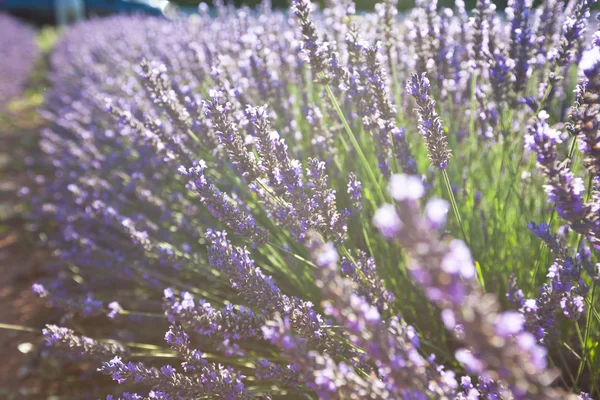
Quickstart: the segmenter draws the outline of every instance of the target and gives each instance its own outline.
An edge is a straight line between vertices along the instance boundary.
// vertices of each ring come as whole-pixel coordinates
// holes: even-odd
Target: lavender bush
[[[0,42],[0,109],[5,107],[9,100],[18,95],[24,90],[35,63],[38,53],[38,49],[35,42],[35,32],[13,17],[5,14],[0,13],[0,27],[2,27],[2,39]]]
[[[49,227],[41,238],[52,251],[54,279],[37,283],[33,290],[63,312],[63,318],[43,332],[48,344],[71,359],[87,360],[121,386],[106,389],[112,399],[282,398],[463,399],[586,399],[599,395],[598,296],[600,229],[598,81],[600,64],[596,23],[589,20],[589,1],[546,1],[536,10],[529,1],[511,0],[504,20],[490,1],[480,0],[470,15],[458,0],[454,9],[438,9],[435,2],[422,1],[398,23],[396,0],[378,2],[375,14],[355,16],[353,1],[334,0],[320,12],[306,0],[294,0],[288,15],[272,11],[266,0],[258,12],[219,5],[216,19],[201,4],[199,15],[173,22],[141,17],[120,17],[86,22],[69,30],[52,56],[52,91],[46,96],[45,113],[52,125],[41,133],[42,165],[50,174],[37,177],[38,186],[28,189],[34,223]]]

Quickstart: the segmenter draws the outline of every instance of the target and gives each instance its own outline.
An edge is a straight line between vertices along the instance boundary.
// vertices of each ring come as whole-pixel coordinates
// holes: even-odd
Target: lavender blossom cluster
[[[38,49],[35,40],[35,31],[10,15],[0,13],[0,27],[2,27],[2,39],[0,43],[0,108],[4,108],[8,101],[22,93],[26,86],[38,55]]]
[[[51,88],[42,111],[51,124],[40,133],[43,155],[37,162],[35,186],[23,190],[30,202],[32,224],[46,227],[43,244],[53,250],[48,279],[35,285],[34,291],[64,312],[60,327],[50,324],[43,333],[49,346],[94,361],[96,369],[126,388],[111,388],[107,399],[287,398],[356,399],[585,399],[597,388],[561,385],[559,368],[548,357],[560,320],[582,323],[591,286],[599,283],[600,183],[598,92],[600,81],[600,57],[584,70],[579,83],[569,74],[594,41],[586,34],[590,2],[546,0],[539,10],[528,1],[511,0],[504,21],[489,0],[479,0],[471,18],[462,3],[439,10],[435,1],[422,1],[399,23],[396,0],[379,1],[374,14],[357,16],[351,0],[334,0],[321,12],[307,0],[293,0],[290,15],[271,10],[270,1],[263,1],[258,13],[217,3],[216,18],[201,3],[198,14],[175,22],[136,15],[88,21],[68,29],[51,56]],[[548,224],[529,225],[555,256],[539,295],[528,298],[514,278],[506,291],[515,307],[503,307],[501,290],[487,290],[465,236],[448,173],[466,159],[469,142],[486,152],[502,147],[534,152],[550,207],[580,240],[576,248],[552,233]],[[574,171],[556,147],[570,136],[576,138],[585,169]],[[90,322],[86,337],[69,328],[87,326],[89,319],[103,319],[102,330]],[[406,306],[410,301],[429,316],[430,327]],[[446,182],[451,202],[441,199],[440,181]],[[577,82],[576,102],[567,103]]]

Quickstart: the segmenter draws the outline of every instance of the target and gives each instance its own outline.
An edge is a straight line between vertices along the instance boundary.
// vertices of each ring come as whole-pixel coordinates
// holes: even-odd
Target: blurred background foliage
[[[358,9],[363,10],[372,10],[375,3],[375,0],[355,0]],[[414,0],[399,0],[399,9],[404,10],[412,8],[415,4]],[[236,6],[246,5],[250,6],[254,6],[260,3],[260,0],[235,0],[234,2]],[[272,0],[273,7],[284,8],[289,6],[290,0]],[[171,0],[172,2],[188,6],[195,6],[198,4],[198,0]],[[454,0],[439,0],[438,3],[440,7],[452,7],[454,4]],[[465,0],[467,11],[475,8],[476,0]],[[507,0],[493,1],[498,7],[500,10],[506,7]],[[323,6],[327,0],[319,0],[318,2]],[[212,5],[212,1],[205,1],[208,5]]]

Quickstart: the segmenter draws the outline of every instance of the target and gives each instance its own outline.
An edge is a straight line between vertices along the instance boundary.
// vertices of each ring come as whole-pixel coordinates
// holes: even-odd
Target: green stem
[[[463,223],[457,204],[451,185],[447,170],[443,169],[442,172],[445,184],[450,200],[453,211],[458,223],[464,240],[468,247],[470,248],[469,240],[468,239],[464,228]],[[481,267],[479,263],[476,263],[477,272],[479,281],[483,290],[485,291],[485,283]]]
[[[14,330],[17,331],[38,333],[42,332],[38,329],[36,329],[24,326],[11,324],[1,323],[0,324],[0,329]]]
[[[591,317],[592,317],[592,310],[594,306],[596,288],[597,286],[595,280],[592,280],[592,290],[590,296],[590,303],[587,311],[586,320],[585,335],[582,344],[582,350],[583,352],[578,369],[576,380],[576,384],[578,382],[581,375],[583,373],[584,365],[588,358],[587,344],[589,337],[593,321]],[[593,177],[591,174],[588,179],[586,202],[590,201],[592,190],[592,183]],[[580,233],[576,250],[580,248],[584,235]],[[579,326],[576,324],[577,331],[579,336],[582,334],[579,331]],[[592,369],[591,364],[590,367]]]
[[[309,260],[306,259],[295,253],[285,249],[282,247],[275,244],[271,242],[267,242],[266,245],[270,246],[288,254],[293,257],[306,264],[313,268],[317,268],[317,267],[314,263]]]
[[[167,318],[165,314],[154,313],[146,312],[133,311],[125,310],[124,309],[119,311],[119,314],[126,315],[140,316],[147,317],[151,317],[165,319]]]
[[[572,160],[571,161],[570,169],[571,168],[572,170],[572,165],[573,161],[572,158],[574,154],[576,146],[577,138],[573,136],[573,140],[572,140],[568,155],[568,159]]]
[[[541,261],[541,257],[538,257],[535,264],[532,279],[533,283],[530,292],[531,295],[537,286],[536,278],[537,280],[537,274]],[[573,137],[569,150],[567,157],[571,162],[570,169],[572,169],[574,163],[573,156],[575,152],[577,142],[576,137]],[[557,210],[553,209],[549,220],[548,225],[551,225],[556,215],[556,211]],[[540,256],[545,246],[544,242],[540,243],[540,248],[538,252]],[[580,236],[579,245],[581,242],[582,236]],[[547,89],[547,93],[549,93],[549,89]],[[547,94],[544,96],[547,97]],[[589,197],[589,191],[588,194]]]
[[[531,287],[530,294],[531,295],[537,286],[537,281],[536,283],[537,275],[541,262],[541,257],[537,257],[533,272],[532,281],[533,283]],[[552,226],[551,225],[556,214],[556,210],[553,210],[549,220],[548,225]],[[543,250],[546,246],[544,241],[541,241],[538,253],[541,255]]]
[[[393,67],[391,59],[391,52],[389,48],[388,49],[387,54],[389,65],[390,70],[392,75],[394,90],[394,94],[396,103],[397,111],[397,119],[400,123],[403,121],[402,106],[401,92],[396,69]]]
[[[344,127],[348,137],[361,162],[364,166],[378,196],[383,204],[386,200],[386,199],[375,175],[353,132],[342,111],[329,84],[325,84],[325,89]]]
[[[130,354],[132,358],[176,358],[179,356],[174,352],[155,353],[139,352],[134,352]]]
[[[451,184],[446,170],[444,169],[442,173],[446,187],[451,203],[452,208],[460,228],[464,241],[469,245],[467,237],[463,226],[462,219],[459,212],[456,200],[454,194],[452,190]]]
[[[536,111],[536,115],[542,110],[549,96],[553,86],[551,83],[549,83],[540,102]]]
[[[476,92],[477,76],[478,70],[475,70],[472,77],[471,86],[471,105],[469,127],[469,132],[471,144],[471,148],[469,154],[469,165],[471,165],[471,160],[472,156],[476,149],[475,130],[475,123],[476,105],[477,107],[476,100]]]
[[[597,285],[593,284],[592,289],[590,296],[590,304],[588,307],[586,319],[586,325],[584,334],[582,351],[583,351],[582,357],[579,364],[575,383],[577,384],[583,372],[584,365],[588,358],[587,344],[591,330],[592,322],[592,308],[594,303],[595,293]],[[580,332],[577,333],[581,336]]]
[[[588,366],[592,369],[592,367],[588,359],[587,361],[586,343],[584,340],[579,324],[575,321],[575,327],[578,339],[582,348],[583,353],[580,358],[580,362],[575,380],[575,386],[577,385],[582,374],[586,361],[588,362]]]
[[[566,371],[568,376],[569,376],[571,382],[575,387],[575,378],[572,373],[568,363],[563,353],[561,348],[560,347],[557,351],[561,360],[562,364],[562,371]],[[566,386],[567,381],[564,378],[563,374],[561,374],[561,379]],[[557,365],[556,363],[552,361],[553,365]],[[548,358],[552,360],[550,357]]]

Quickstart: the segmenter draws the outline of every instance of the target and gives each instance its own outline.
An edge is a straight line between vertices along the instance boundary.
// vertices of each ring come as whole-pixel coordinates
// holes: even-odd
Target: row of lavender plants
[[[2,38],[0,42],[0,111],[4,108],[10,100],[23,92],[25,88],[33,68],[38,55],[38,50],[35,41],[35,31],[22,23],[10,15],[0,13],[0,25]]]
[[[535,10],[529,0],[512,0],[502,15],[489,0],[480,0],[470,13],[459,0],[454,9],[438,9],[435,1],[418,1],[415,9],[399,19],[396,0],[378,2],[374,14],[356,16],[352,0],[331,0],[327,9],[318,10],[306,0],[294,0],[289,13],[274,12],[266,0],[257,12],[220,5],[215,19],[202,4],[197,16],[173,22],[144,17],[118,17],[87,22],[69,29],[51,59],[53,88],[46,96],[44,113],[52,125],[41,133],[38,185],[27,190],[34,225],[46,227],[40,238],[52,250],[51,279],[34,285],[34,290],[63,313],[60,321],[44,329],[45,340],[58,356],[84,361],[119,384],[102,388],[111,399],[288,398],[359,399],[589,399],[600,394],[598,378],[600,372],[598,294],[600,235],[599,37],[589,16],[590,0],[545,1]]]

